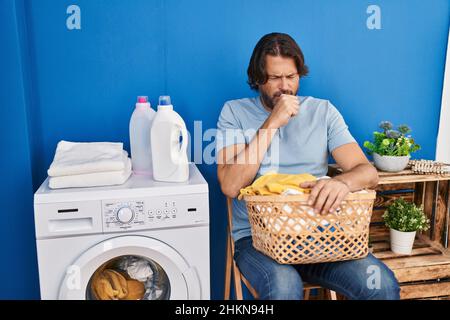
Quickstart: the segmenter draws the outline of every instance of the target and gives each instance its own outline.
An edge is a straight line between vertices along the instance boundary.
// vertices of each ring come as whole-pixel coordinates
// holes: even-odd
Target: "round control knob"
[[[124,224],[128,223],[132,221],[134,217],[134,212],[128,207],[121,207],[117,212],[116,217],[117,215],[117,219],[120,223]]]

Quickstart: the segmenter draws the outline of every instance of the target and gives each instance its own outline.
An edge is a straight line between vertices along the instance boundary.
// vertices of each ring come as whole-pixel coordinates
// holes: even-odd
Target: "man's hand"
[[[308,205],[314,206],[315,213],[328,214],[334,212],[338,208],[342,201],[347,195],[350,191],[349,187],[343,181],[336,179],[322,179],[317,181],[305,182],[299,185],[303,188],[312,188],[311,193],[308,200]]]
[[[298,97],[293,95],[282,94],[273,109],[268,119],[269,127],[272,129],[277,129],[288,124],[289,120],[294,116],[298,114],[300,106],[300,103]]]

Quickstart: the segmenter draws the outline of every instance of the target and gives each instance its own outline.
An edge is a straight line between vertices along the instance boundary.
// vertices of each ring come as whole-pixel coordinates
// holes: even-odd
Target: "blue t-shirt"
[[[328,170],[328,156],[335,148],[348,143],[356,142],[350,132],[341,114],[329,101],[312,97],[299,96],[300,102],[299,113],[289,121],[287,125],[278,129],[263,160],[256,177],[271,171],[290,174],[309,173],[317,177],[326,175]],[[218,132],[216,139],[216,155],[223,148],[235,144],[250,143],[256,133],[270,114],[263,106],[259,97],[234,100],[226,102],[222,110],[217,124]],[[233,223],[232,236],[235,241],[243,237],[251,235],[251,231],[245,201],[233,200]]]

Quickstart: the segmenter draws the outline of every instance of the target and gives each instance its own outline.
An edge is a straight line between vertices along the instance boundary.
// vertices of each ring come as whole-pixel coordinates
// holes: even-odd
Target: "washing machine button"
[[[133,210],[129,207],[123,207],[118,210],[116,215],[117,219],[120,223],[125,224],[129,223],[133,220],[134,216],[134,214]]]

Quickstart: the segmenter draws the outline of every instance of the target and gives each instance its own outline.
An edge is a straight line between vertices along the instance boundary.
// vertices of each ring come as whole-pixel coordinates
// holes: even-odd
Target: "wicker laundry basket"
[[[245,196],[251,227],[254,247],[258,250],[282,264],[304,264],[339,261],[356,259],[366,257],[369,251],[368,247],[369,227],[374,201],[376,197],[376,192],[372,190],[366,190],[362,192],[351,193],[345,198],[336,212],[324,215],[314,213],[313,208],[307,204],[308,194],[281,196]]]

